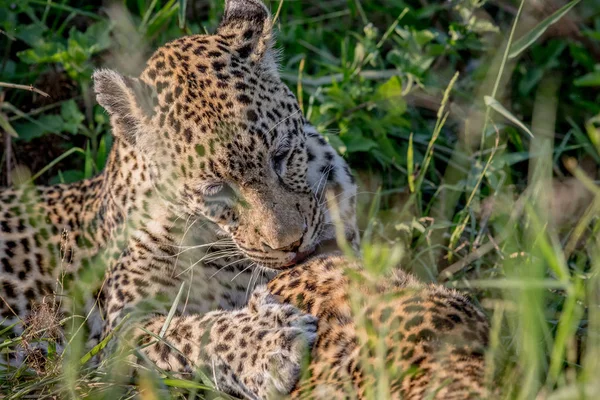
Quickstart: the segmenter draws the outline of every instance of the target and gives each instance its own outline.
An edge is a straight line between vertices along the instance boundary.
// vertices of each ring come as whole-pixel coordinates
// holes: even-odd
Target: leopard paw
[[[278,302],[276,297],[270,294],[265,287],[258,287],[249,303],[249,308],[254,326],[253,333],[256,340],[255,355],[256,361],[249,371],[245,373],[251,382],[250,389],[263,399],[272,395],[291,393],[300,376],[303,361],[310,351],[317,337],[317,318],[309,314],[304,313],[289,304],[282,304]]]

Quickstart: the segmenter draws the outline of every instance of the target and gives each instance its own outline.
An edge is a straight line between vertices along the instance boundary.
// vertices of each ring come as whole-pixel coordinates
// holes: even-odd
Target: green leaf
[[[80,48],[88,56],[106,49],[110,46],[110,32],[112,27],[109,21],[100,21],[89,26],[85,32],[78,31],[74,26],[69,32],[69,47]]]
[[[333,134],[329,134],[325,132],[324,136],[327,141],[338,153],[342,155],[346,154],[347,150],[345,143],[343,142],[339,136],[340,135]]]
[[[68,59],[65,59],[67,66],[74,67],[77,65],[83,64],[91,55],[89,52],[90,47],[85,43],[81,43],[73,38],[69,38],[67,51]]]
[[[583,34],[588,37],[592,39],[600,41],[600,31],[596,31],[584,28]]]
[[[50,184],[67,183],[71,183],[79,181],[84,179],[84,174],[81,170],[74,170],[59,171],[57,176],[53,177],[49,182]]]
[[[575,61],[584,67],[588,70],[593,70],[595,65],[594,56],[590,53],[588,49],[580,43],[575,42],[573,43],[569,43],[569,48],[571,56]]]
[[[438,34],[433,31],[426,29],[427,30],[422,30],[414,32],[413,37],[414,35],[414,39],[419,46],[422,47],[424,46],[435,39],[438,35]]]
[[[402,160],[405,158],[397,152],[395,145],[395,141],[390,140],[387,135],[379,135],[375,138],[378,145],[378,149],[389,158],[390,162],[394,164],[398,164]]]
[[[365,152],[369,152],[370,150],[378,147],[377,143],[371,139],[365,137],[360,134],[356,134],[356,132],[352,132],[352,134],[342,136],[341,138],[345,145],[347,153]]]
[[[87,42],[90,46],[89,50],[88,50],[90,54],[94,54],[109,48],[111,44],[110,33],[112,29],[112,24],[108,21],[100,21],[88,27],[84,35]]]
[[[376,92],[378,98],[383,99],[388,99],[398,97],[402,97],[402,84],[400,80],[397,76],[393,76],[387,81],[381,85],[379,87]]]
[[[508,135],[510,142],[515,146],[516,152],[526,152],[526,150],[522,140],[521,135],[519,135],[518,130],[511,126],[510,126],[505,129],[505,131]]]
[[[41,23],[33,23],[35,24],[23,25],[18,25],[16,34],[15,32],[15,37],[21,40],[31,47],[41,46],[44,42],[43,37],[44,32],[48,29]]]
[[[378,87],[376,92],[375,97],[381,107],[389,111],[393,112],[394,115],[402,115],[406,110],[406,103],[403,98],[402,83],[398,76],[392,76],[389,80]]]
[[[34,48],[23,51],[17,53],[17,55],[21,61],[27,64],[38,64],[43,63],[58,62],[63,59],[66,50],[63,44],[56,42],[52,42],[50,43],[44,43]]]
[[[26,141],[29,141],[35,138],[40,137],[47,133],[53,133],[57,134],[60,133],[63,127],[63,119],[58,115],[50,114],[52,115],[44,115],[33,121],[14,124],[15,129],[19,134],[19,138]]]
[[[546,30],[552,25],[560,20],[565,15],[576,5],[581,1],[579,0],[575,0],[564,6],[538,24],[531,30],[516,41],[513,44],[510,49],[509,56],[511,59],[516,57],[524,51],[543,35]]]
[[[66,131],[72,134],[76,134],[79,130],[80,124],[84,121],[85,117],[80,111],[75,101],[72,99],[65,102],[61,104],[61,116],[64,121],[62,128],[63,131]]]
[[[484,96],[484,100],[486,105],[502,115],[516,125],[526,132],[529,136],[534,137],[534,136],[528,127],[515,117],[513,114],[497,101],[493,98],[489,96]]]
[[[589,87],[600,86],[600,71],[596,71],[587,74],[579,78],[574,81],[575,86],[584,87]]]

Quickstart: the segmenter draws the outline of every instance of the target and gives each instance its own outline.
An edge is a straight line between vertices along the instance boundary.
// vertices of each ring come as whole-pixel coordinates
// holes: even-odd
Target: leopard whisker
[[[332,163],[323,174],[323,175],[319,181],[319,184],[317,188],[317,192],[319,195],[319,202],[322,203],[325,197],[326,192],[325,187],[326,189],[326,183],[330,173],[334,168],[334,166]],[[325,178],[324,180],[323,189],[321,189],[321,181]]]
[[[237,274],[231,279],[231,283],[232,282],[239,276],[249,269],[256,265],[258,263],[254,262],[252,263],[251,263],[245,268]]]
[[[239,252],[231,252],[229,253],[223,253],[218,256],[213,257],[209,258],[204,258],[200,261],[213,262],[220,259],[232,257],[241,255],[241,253]]]
[[[259,267],[253,269],[249,280],[246,292],[246,304],[249,300],[249,297],[251,292],[251,288],[253,289],[252,290],[256,287],[256,283],[258,279],[258,277],[260,273],[260,266],[257,266]],[[254,278],[254,285],[252,282]]]
[[[277,126],[284,122],[288,119],[292,117],[301,112],[301,111],[299,108],[296,112],[292,113],[286,117],[281,119],[281,120],[274,124],[266,133],[267,134],[271,133]]]
[[[193,267],[190,271],[189,282],[187,290],[186,297],[181,313],[184,314],[188,304],[191,292],[192,285],[193,281],[194,270]]]
[[[162,258],[171,258],[176,257],[186,252],[191,250],[203,248],[208,247],[207,252],[213,247],[216,245],[220,246],[223,245],[227,245],[230,247],[234,247],[234,242],[222,242],[216,241],[214,242],[200,245],[188,246],[183,246],[179,247],[174,245],[170,246],[173,247],[182,249],[184,249],[179,252],[175,254],[166,256],[159,256]]]
[[[324,181],[323,189],[325,188],[326,182],[330,172],[334,169],[334,165],[329,165],[322,173],[320,178],[319,179],[313,186],[311,189],[315,195],[315,196],[319,196],[318,200],[320,204],[323,200],[323,194],[326,190],[321,190],[321,185]],[[325,181],[323,180],[325,177]],[[316,184],[316,188],[315,190],[315,186]]]
[[[232,249],[226,249],[228,250],[223,250],[216,252],[207,254],[195,262],[189,267],[180,272],[176,277],[178,277],[194,267],[200,263],[205,260],[211,262],[222,258],[238,256],[242,254],[239,250],[235,251],[230,250]],[[208,256],[214,256],[211,258],[207,260]],[[217,252],[220,255],[216,256]]]
[[[184,240],[187,233],[191,227],[198,219],[194,220],[194,221],[188,228],[187,225],[191,217],[193,216],[189,215],[187,219],[185,224],[186,228],[182,237],[179,244],[181,246]],[[179,257],[179,255],[183,252],[180,252],[176,254],[176,259],[173,265],[173,268],[172,275],[175,271],[175,269],[178,263]]]
[[[329,199],[326,199],[319,204],[319,206],[326,206],[328,201],[331,199],[332,200],[338,199],[341,196],[345,195],[347,193],[342,192],[334,196]],[[350,194],[341,198],[342,201],[352,197],[356,195],[354,194]]]
[[[264,284],[264,280],[266,280],[266,276],[267,270],[261,267],[261,284]]]
[[[215,276],[221,271],[226,268],[234,264],[250,260],[250,259],[246,257],[241,259],[240,259],[227,264],[226,265],[222,267],[209,277],[209,279],[211,279]]]
[[[314,183],[313,184],[311,187],[311,191],[316,194],[318,191],[320,187],[323,177],[330,172],[330,169],[334,166],[330,165],[329,165],[327,169],[326,169],[322,172],[319,180]]]
[[[166,244],[166,246],[175,248],[180,249],[194,249],[202,247],[204,247],[216,244],[235,244],[234,240],[227,238],[223,238],[225,239],[220,239],[216,241],[199,245],[182,246],[180,245],[170,244]]]

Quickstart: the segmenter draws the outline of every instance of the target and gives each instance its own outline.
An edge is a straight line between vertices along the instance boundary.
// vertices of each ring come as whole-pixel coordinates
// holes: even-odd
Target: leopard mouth
[[[297,252],[295,256],[287,263],[283,267],[291,267],[299,264],[306,260],[312,256],[327,254],[341,250],[338,244],[336,238],[333,239],[325,240],[317,244],[312,246],[308,249],[304,251]]]
[[[251,249],[241,248],[249,258],[254,260],[261,267],[269,270],[278,271],[290,268],[302,263],[313,256],[330,254],[341,250],[335,238],[331,239],[328,239],[312,245],[305,250],[287,254],[288,261],[278,261],[276,257],[267,257],[263,254],[257,256]]]
[[[316,247],[317,246],[310,246],[312,247],[304,251],[300,251],[296,253],[294,257],[287,263],[283,266],[286,267],[291,267],[300,263],[305,260],[310,256],[315,253]]]

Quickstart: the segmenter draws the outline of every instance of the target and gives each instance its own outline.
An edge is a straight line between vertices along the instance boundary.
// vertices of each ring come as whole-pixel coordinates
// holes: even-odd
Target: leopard
[[[94,177],[73,183],[44,186],[30,183],[0,190],[0,312],[5,330],[14,336],[29,333],[37,310],[49,308],[56,321],[71,321],[72,331],[59,329],[58,351],[82,331],[90,349],[109,338],[121,348],[130,348],[136,363],[151,363],[162,370],[185,376],[204,368],[224,392],[252,399],[290,392],[299,380],[303,356],[317,339],[317,317],[253,290],[273,278],[277,272],[299,263],[330,241],[342,236],[355,247],[359,237],[355,217],[356,185],[346,161],[304,117],[295,96],[280,77],[271,13],[260,0],[226,0],[223,17],[215,33],[185,36],[165,44],[154,52],[137,78],[108,69],[98,69],[92,77],[97,102],[109,115],[113,141],[104,169]],[[16,352],[8,354],[11,363],[21,363],[26,355]],[[342,226],[332,219],[333,203]]]
[[[490,325],[484,313],[462,293],[435,283],[424,284],[400,268],[394,268],[381,274],[363,266],[364,262],[338,253],[317,255],[290,269],[281,272],[265,286],[257,289],[262,295],[293,306],[318,319],[317,337],[308,365],[291,394],[293,399],[377,399],[382,398],[415,400],[426,399],[496,399],[498,394],[485,374],[485,352],[488,347]]]

